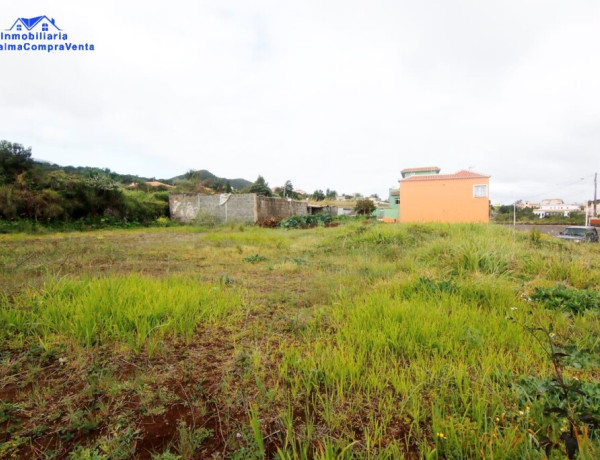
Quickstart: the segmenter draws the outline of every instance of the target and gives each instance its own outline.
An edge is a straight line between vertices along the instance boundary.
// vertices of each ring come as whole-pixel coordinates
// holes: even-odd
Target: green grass
[[[34,236],[0,235],[1,296],[0,301],[0,422],[11,434],[0,440],[1,455],[28,458],[49,458],[75,451],[82,458],[124,458],[149,454],[157,458],[365,458],[566,458],[562,437],[573,435],[578,441],[581,460],[600,456],[599,434],[591,420],[599,410],[600,313],[596,305],[600,289],[600,245],[573,245],[547,237],[487,225],[384,225],[351,221],[338,227],[303,230],[269,229],[229,225],[208,229],[189,227]],[[569,402],[556,384],[557,373],[547,341],[560,352],[558,368],[572,392]],[[552,334],[540,339],[540,329]]]
[[[88,347],[118,342],[129,345],[133,350],[140,351],[145,345],[153,350],[158,342],[170,336],[182,336],[189,340],[198,324],[211,324],[230,315],[240,314],[243,309],[243,303],[239,296],[219,286],[202,284],[192,278],[172,277],[157,279],[135,275],[104,278],[60,279],[44,286],[42,290],[28,291],[10,301],[5,297],[0,304],[0,339],[7,341],[17,335],[23,340],[33,340],[45,343],[72,341],[79,345]]]

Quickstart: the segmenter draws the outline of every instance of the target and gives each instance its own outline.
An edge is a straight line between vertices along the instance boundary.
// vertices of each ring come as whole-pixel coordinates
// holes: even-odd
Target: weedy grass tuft
[[[182,336],[190,339],[196,326],[201,323],[213,323],[239,311],[243,301],[236,293],[218,285],[204,284],[190,278],[174,277],[158,279],[134,275],[105,278],[65,279],[47,284],[43,289],[28,291],[12,299],[2,297],[0,307],[0,335],[5,340],[18,333],[34,342],[67,342],[71,340],[77,344],[90,347],[115,342],[125,344],[138,352],[145,348],[151,353],[156,350],[161,340],[169,337]]]

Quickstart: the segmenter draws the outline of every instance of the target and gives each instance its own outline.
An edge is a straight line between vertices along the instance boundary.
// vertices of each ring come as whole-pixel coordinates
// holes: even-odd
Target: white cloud
[[[296,187],[308,190],[328,187],[347,192],[377,192],[385,197],[404,167],[438,165],[447,173],[468,168],[491,175],[492,201],[507,201],[547,193],[578,201],[591,198],[589,174],[598,168],[600,105],[600,65],[593,55],[600,40],[600,6],[594,1],[401,1],[292,1],[117,2],[113,0],[85,5],[59,0],[51,3],[35,1],[2,4],[0,29],[9,27],[16,17],[52,16],[74,41],[92,41],[97,49],[91,53],[55,54],[0,53],[3,76],[0,92],[2,138],[32,146],[35,156],[59,163],[101,166],[124,172],[167,178],[200,167],[224,176],[253,179],[260,173],[274,186],[290,178]]]

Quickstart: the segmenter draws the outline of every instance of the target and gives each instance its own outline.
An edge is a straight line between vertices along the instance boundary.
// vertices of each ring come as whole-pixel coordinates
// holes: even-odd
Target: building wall
[[[221,204],[221,195],[207,195],[191,193],[183,193],[181,194],[169,194],[169,201],[171,218],[186,223],[193,222],[201,211],[206,214],[215,217],[222,222],[245,222],[254,223],[257,221],[256,214],[256,194],[242,194],[230,195],[226,202]]]
[[[417,181],[400,181],[400,222],[489,222],[489,178],[480,178],[442,179]],[[487,185],[488,196],[473,198],[473,185]]]
[[[271,218],[276,219],[282,219],[297,215],[308,215],[308,204],[304,202],[271,197],[265,197],[259,196],[257,199],[257,221],[260,225],[267,219]]]
[[[337,206],[329,205],[324,206],[316,205],[308,205],[308,213],[311,215],[324,214],[328,214],[332,216],[337,216],[338,214],[338,208]]]
[[[210,216],[216,217],[220,222],[262,223],[269,218],[281,219],[290,217],[294,215],[308,215],[308,206],[306,202],[290,201],[283,199],[258,196],[254,194],[232,194],[225,200],[220,194],[208,195],[191,193],[169,194],[170,215],[172,219],[182,222],[190,223],[197,219],[200,213],[205,213]]]

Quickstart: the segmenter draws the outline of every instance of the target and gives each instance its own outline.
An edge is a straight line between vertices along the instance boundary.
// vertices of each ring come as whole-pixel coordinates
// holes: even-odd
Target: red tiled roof
[[[459,172],[452,174],[423,175],[415,175],[401,180],[401,182],[414,181],[448,180],[461,179],[484,178],[489,178],[490,176],[480,174],[464,170],[459,171]]]
[[[144,183],[152,187],[157,187],[161,186],[168,187],[174,187],[171,185],[156,181],[148,181]]]
[[[440,168],[436,166],[432,166],[430,167],[426,167],[410,168],[406,168],[401,171],[401,173],[415,172],[432,171],[440,171]]]

